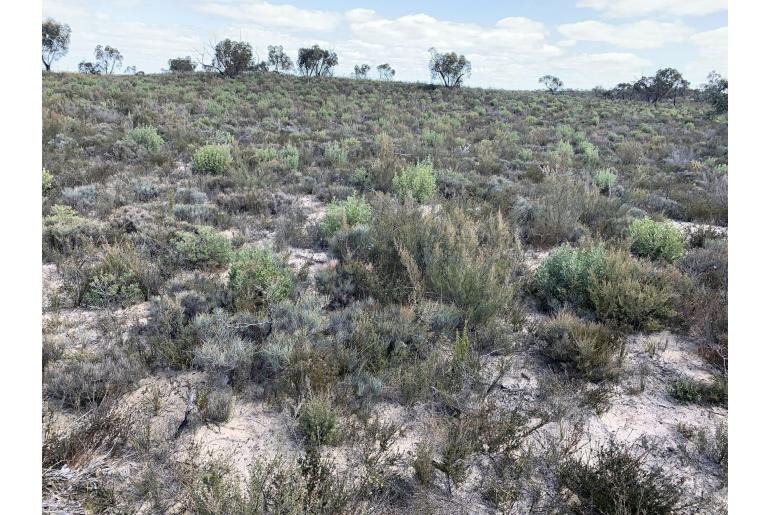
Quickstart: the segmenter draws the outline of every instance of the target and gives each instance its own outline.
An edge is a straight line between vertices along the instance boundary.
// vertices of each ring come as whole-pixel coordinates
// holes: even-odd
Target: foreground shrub
[[[292,145],[287,145],[280,150],[279,155],[280,160],[282,165],[284,169],[290,170],[294,170],[298,169],[300,157],[298,149]]]
[[[220,309],[216,309],[213,314],[199,314],[194,321],[195,328],[202,343],[195,351],[194,358],[194,364],[207,372],[213,384],[223,386],[230,384],[238,374],[246,375],[253,356],[253,346],[239,335],[234,326],[230,321],[227,313]]]
[[[88,282],[82,297],[81,303],[91,307],[126,307],[146,300],[155,286],[151,283],[151,275],[153,271],[132,247],[125,245],[108,247],[104,256],[91,272]]]
[[[594,177],[594,182],[601,192],[605,194],[609,194],[611,192],[617,181],[617,175],[613,169],[609,168],[605,168],[597,171]]]
[[[337,142],[332,142],[325,147],[324,152],[324,157],[329,163],[340,167],[346,165],[348,160],[348,153],[344,146]]]
[[[627,514],[664,515],[682,513],[682,492],[681,485],[657,467],[648,470],[644,455],[638,457],[628,448],[616,443],[612,443],[607,446],[597,449],[590,457],[582,458],[571,456],[562,463],[557,472],[560,484],[578,497],[581,501],[571,506],[575,513],[589,515],[598,514]]]
[[[198,391],[195,401],[196,407],[204,422],[224,423],[228,421],[231,415],[233,400],[233,390],[229,387],[222,387],[218,388],[205,388]]]
[[[634,254],[656,260],[662,260],[670,263],[680,259],[684,254],[684,242],[681,234],[671,223],[656,222],[648,218],[634,220],[628,230],[628,236],[631,243],[631,250]]]
[[[305,401],[300,409],[299,416],[299,425],[301,430],[312,444],[317,445],[329,444],[333,442],[337,428],[337,415],[328,398],[320,396],[316,396]]]
[[[235,256],[232,263],[229,276],[229,286],[233,296],[234,305],[237,310],[252,311],[257,311],[267,304],[279,301],[288,297],[292,291],[294,282],[294,275],[290,267],[284,263],[270,249],[256,248],[248,248],[238,252]]]
[[[131,140],[144,147],[151,152],[157,152],[164,143],[156,128],[151,126],[141,126],[131,130],[128,135]]]
[[[601,321],[612,324],[623,330],[656,330],[675,319],[677,304],[689,284],[682,275],[674,270],[656,270],[651,264],[638,261],[619,251],[607,251],[602,245],[589,245],[578,249],[562,246],[552,253],[542,264],[536,273],[535,282],[541,301],[552,310],[567,305],[587,312]]]
[[[53,174],[49,171],[43,167],[42,172],[42,194],[45,195],[51,191],[54,187],[54,178]]]
[[[69,255],[76,249],[95,242],[101,238],[104,231],[101,223],[79,215],[72,207],[57,205],[52,207],[51,214],[43,218],[42,247],[44,258],[51,260],[57,257]]]
[[[194,266],[223,266],[228,264],[233,254],[232,245],[227,237],[208,226],[199,226],[192,232],[185,231],[177,234],[173,246],[179,262],[185,265]]]
[[[93,352],[80,351],[68,354],[65,358],[55,362],[46,369],[44,377],[44,393],[50,399],[60,402],[63,407],[78,409],[98,404],[108,396],[120,395],[139,379],[144,371],[141,364],[133,357],[119,349],[110,347],[106,349],[98,349]]]
[[[393,177],[393,191],[402,201],[409,196],[421,204],[433,198],[437,190],[436,183],[436,177],[431,161],[425,161],[405,168]]]
[[[226,144],[211,144],[201,147],[194,155],[192,161],[192,170],[199,173],[209,173],[220,174],[225,172],[230,166],[233,160],[231,155],[230,146]]]
[[[327,206],[327,211],[320,225],[321,232],[328,238],[332,236],[339,230],[368,222],[371,214],[371,207],[364,197],[359,197],[354,195],[347,198],[344,202],[334,201]]]
[[[538,330],[538,336],[543,339],[546,345],[545,354],[558,361],[569,364],[588,379],[594,381],[614,378],[620,370],[624,353],[624,341],[618,334],[603,325],[584,321],[566,312],[562,312],[544,323]]]
[[[672,398],[684,403],[707,404],[715,404],[726,405],[728,396],[727,387],[727,378],[720,376],[716,376],[709,381],[699,381],[683,376],[673,381],[669,384],[668,391]]]

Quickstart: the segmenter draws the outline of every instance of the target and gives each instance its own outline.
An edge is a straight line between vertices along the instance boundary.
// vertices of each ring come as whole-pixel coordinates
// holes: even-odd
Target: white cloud
[[[728,63],[727,59],[728,53],[728,27],[722,27],[714,30],[701,32],[694,35],[690,38],[690,42],[696,47],[698,52],[697,57],[689,62],[685,69],[686,75],[692,78],[693,83],[705,82],[705,77],[710,71],[715,70],[724,76],[727,76],[728,70]]]
[[[560,25],[558,29],[565,37],[575,40],[609,43],[623,48],[642,49],[658,48],[668,43],[684,41],[696,31],[680,22],[663,22],[647,20],[637,22],[624,24],[613,25],[598,21],[585,21],[576,23]]]
[[[651,68],[654,64],[647,59],[641,58],[632,53],[616,52],[609,52],[605,53],[588,53],[566,56],[552,63],[553,67],[551,73],[555,73],[565,82],[565,86],[572,88],[590,88],[597,85],[607,86],[613,86],[620,82],[625,82],[642,75],[643,71]]]
[[[264,1],[259,2],[241,3],[232,4],[228,3],[209,2],[195,5],[194,9],[200,12],[249,23],[255,23],[264,27],[284,28],[290,30],[317,31],[332,31],[338,26],[342,18],[341,14],[331,11],[311,10],[301,9],[289,4],[274,4]]]
[[[661,14],[675,16],[701,16],[721,11],[727,9],[727,0],[579,0],[576,6],[596,10],[608,17],[627,17],[642,16],[652,14]]]

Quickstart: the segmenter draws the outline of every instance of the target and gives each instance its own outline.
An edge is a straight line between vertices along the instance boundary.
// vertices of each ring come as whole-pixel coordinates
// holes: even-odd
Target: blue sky
[[[369,2],[362,0],[282,0],[262,1],[216,0],[43,0],[43,17],[51,16],[72,26],[72,42],[69,54],[54,65],[54,70],[75,70],[79,61],[92,59],[94,46],[104,43],[118,48],[125,58],[124,65],[133,65],[146,72],[159,72],[171,57],[190,55],[197,59],[208,45],[226,37],[248,41],[263,59],[268,44],[281,44],[294,59],[298,48],[316,43],[336,51],[341,61],[334,74],[347,77],[355,64],[369,63],[372,67],[387,61],[396,71],[396,80],[428,81],[428,47],[465,54],[472,62],[473,72],[467,84],[471,86],[522,89],[538,88],[537,78],[548,73],[561,77],[567,87],[588,88],[598,85],[607,86],[633,79],[666,66],[676,67],[694,84],[702,83],[711,69],[727,75],[727,0],[541,0],[452,2],[442,1],[410,1]]]

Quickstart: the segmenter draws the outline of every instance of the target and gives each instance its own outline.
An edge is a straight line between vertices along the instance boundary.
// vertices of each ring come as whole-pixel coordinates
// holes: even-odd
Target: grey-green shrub
[[[156,152],[160,149],[164,142],[162,138],[155,127],[151,126],[141,126],[131,130],[129,133],[129,138],[138,144],[144,147],[151,152]]]
[[[179,261],[183,264],[193,266],[223,266],[228,264],[233,254],[232,246],[227,237],[208,226],[198,226],[194,231],[185,231],[177,233],[173,246]]]
[[[201,173],[209,173],[220,174],[225,172],[231,165],[233,161],[230,145],[224,144],[210,144],[204,146],[197,150],[192,159],[192,168],[194,172]]]
[[[393,177],[393,192],[402,200],[410,197],[418,202],[423,203],[433,198],[437,190],[436,181],[436,176],[431,161],[425,161],[407,167]]]
[[[684,256],[684,239],[676,227],[669,223],[661,222],[656,222],[649,218],[635,219],[628,228],[628,235],[631,250],[634,254],[656,260],[660,260],[668,262],[673,262]]]
[[[247,248],[236,253],[231,265],[229,276],[229,286],[233,296],[233,301],[237,310],[255,311],[270,303],[279,301],[288,297],[292,291],[294,283],[294,274],[290,267],[270,250],[263,248]]]
[[[299,418],[299,425],[301,430],[312,444],[319,445],[332,443],[336,433],[338,422],[338,417],[336,411],[327,397],[320,396],[316,396],[305,401],[300,409]]]

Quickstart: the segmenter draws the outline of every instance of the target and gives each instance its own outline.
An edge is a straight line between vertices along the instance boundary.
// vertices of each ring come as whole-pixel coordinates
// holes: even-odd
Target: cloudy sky
[[[567,87],[590,88],[597,85],[608,86],[654,72],[657,68],[673,66],[694,84],[701,84],[711,69],[727,75],[727,0],[478,0],[467,2],[389,0],[385,3],[362,0],[275,0],[269,1],[211,0],[43,0],[43,17],[53,17],[72,26],[72,40],[69,55],[53,65],[55,70],[76,70],[80,60],[92,60],[94,45],[105,44],[119,48],[125,59],[124,63],[149,73],[162,71],[170,57],[189,55],[197,59],[208,45],[227,37],[250,42],[261,59],[266,58],[268,44],[281,44],[294,60],[298,48],[315,44],[337,51],[340,63],[334,75],[348,76],[355,64],[368,63],[373,67],[387,61],[396,71],[396,79],[427,82],[430,78],[427,70],[428,48],[463,53],[472,61],[473,71],[467,85],[512,89],[538,88],[537,78],[548,73],[561,77]]]

